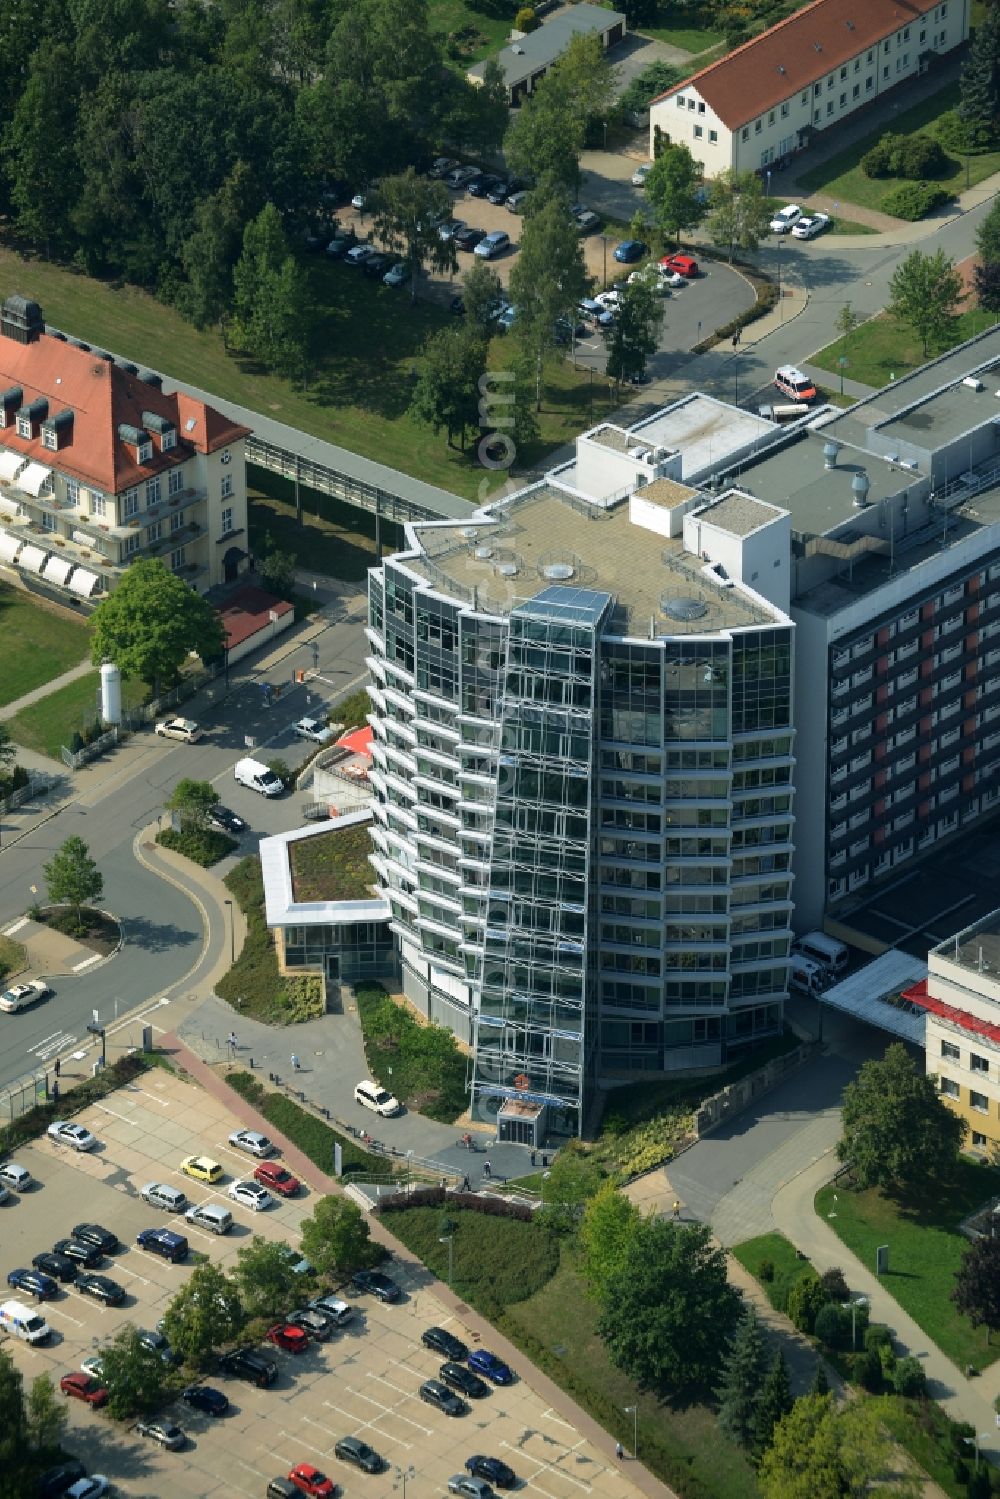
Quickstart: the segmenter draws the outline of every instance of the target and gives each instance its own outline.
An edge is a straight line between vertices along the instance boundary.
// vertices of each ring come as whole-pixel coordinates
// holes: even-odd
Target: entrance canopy
[[[901,993],[928,975],[926,962],[898,949],[891,949],[820,995],[820,1002],[923,1048],[925,1039],[925,1015]]]

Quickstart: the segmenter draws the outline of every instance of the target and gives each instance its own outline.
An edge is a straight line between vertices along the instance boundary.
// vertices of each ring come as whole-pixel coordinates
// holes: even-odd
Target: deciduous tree
[[[523,179],[545,180],[569,190],[575,189],[579,174],[579,158],[585,135],[585,122],[575,106],[570,80],[554,68],[523,102],[511,121],[504,139],[504,155],[510,169]]]
[[[303,1220],[301,1227],[301,1243],[303,1252],[321,1274],[330,1275],[359,1269],[370,1263],[372,1255],[368,1222],[356,1205],[341,1197],[328,1196],[318,1199],[311,1216]]]
[[[177,782],[169,798],[164,804],[167,810],[174,812],[178,815],[182,830],[204,830],[207,826],[210,812],[221,798],[210,782],[200,781],[185,777]]]
[[[27,1434],[22,1377],[10,1356],[5,1350],[0,1349],[0,1472],[17,1474],[27,1447]]]
[[[620,386],[623,382],[640,380],[645,373],[648,356],[656,352],[664,317],[663,300],[650,274],[628,284],[620,295],[617,316],[608,336],[606,374]]]
[[[464,274],[462,280],[462,293],[467,327],[477,330],[484,341],[493,336],[497,328],[496,315],[504,300],[504,291],[499,277],[496,272],[485,260],[477,258]]]
[[[1000,1330],[1000,1238],[982,1238],[975,1241],[965,1250],[960,1268],[956,1274],[956,1283],[950,1298],[962,1313],[968,1317],[974,1328],[985,1324],[989,1342],[993,1331]]]
[[[923,1485],[914,1474],[901,1471],[878,1401],[854,1401],[837,1409],[831,1395],[807,1395],[796,1400],[792,1409],[775,1427],[773,1442],[763,1456],[758,1473],[758,1484],[764,1499],[862,1499],[879,1479],[892,1478],[892,1493],[904,1499],[916,1499]]]
[[[438,232],[438,224],[453,211],[451,193],[444,183],[419,177],[411,166],[404,173],[381,180],[376,197],[374,227],[385,248],[405,261],[410,277],[411,301],[416,301],[417,277],[426,264],[440,273],[454,273],[457,268],[457,252],[452,239],[442,240]]]
[[[236,1284],[215,1264],[209,1262],[196,1266],[189,1278],[169,1303],[163,1319],[163,1330],[171,1346],[189,1363],[201,1368],[212,1358],[217,1347],[236,1339],[243,1324],[245,1315]]]
[[[103,891],[103,876],[91,856],[87,844],[78,836],[74,835],[67,839],[42,869],[50,900],[56,904],[68,904],[74,908],[78,925],[81,920],[81,908],[86,902],[99,899]]]
[[[31,57],[27,81],[14,110],[3,151],[19,232],[43,249],[47,256],[65,251],[72,242],[71,210],[79,194],[79,168],[76,144],[79,96],[79,84],[71,48],[64,44],[41,46]],[[24,39],[17,39],[15,46],[22,47]]]
[[[585,1204],[580,1230],[580,1238],[585,1276],[594,1294],[603,1299],[613,1277],[620,1272],[632,1236],[642,1219],[638,1210],[613,1182],[606,1182]]]
[[[997,199],[981,222],[976,233],[976,240],[979,259],[983,263],[1000,262],[1000,199]]]
[[[757,1431],[756,1412],[761,1397],[766,1365],[764,1344],[755,1308],[749,1305],[740,1317],[723,1363],[721,1381],[716,1391],[719,1404],[719,1424],[724,1433],[741,1447],[750,1447]]]
[[[174,682],[183,662],[193,650],[205,661],[220,656],[226,634],[216,609],[167,568],[160,559],[145,558],[132,562],[112,594],[99,605],[93,617],[92,658],[95,666],[109,659],[119,667],[123,675],[147,681],[158,691],[162,684]]]
[[[290,1310],[301,1291],[301,1276],[294,1271],[292,1258],[287,1254],[287,1245],[254,1234],[249,1244],[240,1247],[233,1273],[246,1312],[251,1316],[279,1316]]]
[[[678,242],[681,230],[689,230],[701,223],[707,212],[707,207],[699,190],[700,170],[686,144],[668,146],[654,162],[645,182],[645,193],[653,209],[657,225]]]
[[[707,229],[713,244],[727,252],[731,263],[738,249],[753,253],[757,251],[760,242],[768,233],[770,211],[764,200],[761,182],[755,173],[728,169],[712,179],[709,188],[709,211]]]
[[[888,311],[900,321],[908,325],[921,340],[922,352],[926,356],[932,347],[942,347],[954,340],[958,308],[966,293],[953,261],[940,249],[930,256],[916,249],[898,266],[891,279]]]
[[[487,342],[476,328],[449,327],[431,336],[424,345],[419,374],[411,399],[410,410],[415,417],[431,426],[435,432],[446,430],[448,446],[452,446],[457,435],[464,452],[467,431],[478,426],[481,382],[486,370]]]
[[[33,1378],[27,1399],[26,1421],[29,1440],[37,1452],[58,1447],[68,1419],[67,1404],[57,1396],[52,1379],[47,1373]]]
[[[934,1079],[923,1074],[900,1042],[888,1047],[883,1058],[865,1061],[854,1080],[845,1087],[842,1111],[843,1136],[837,1147],[839,1159],[848,1164],[859,1187],[878,1186],[901,1195],[932,1190],[935,1183],[947,1180],[956,1163],[965,1132],[964,1122],[946,1106],[937,1092]]]
[[[534,357],[536,372],[536,410],[541,407],[541,383],[543,360],[555,343],[557,318],[572,314],[589,285],[580,239],[570,212],[568,196],[556,180],[546,180],[532,195],[530,211],[525,220],[518,262],[512,270],[510,280],[511,296],[518,310],[515,330]]]
[[[162,1401],[167,1375],[167,1367],[157,1352],[142,1341],[135,1326],[129,1323],[119,1329],[111,1340],[101,1349],[102,1381],[108,1390],[108,1409],[113,1416],[122,1419],[141,1413],[155,1411]]]
[[[976,299],[980,309],[1000,316],[1000,259],[975,266],[974,280]]]

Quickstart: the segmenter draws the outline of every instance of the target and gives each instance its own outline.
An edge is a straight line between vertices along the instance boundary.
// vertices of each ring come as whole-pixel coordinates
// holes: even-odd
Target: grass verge
[[[512,0],[507,6],[499,5],[468,4],[463,0],[429,0],[428,13],[431,31],[442,33],[446,40],[446,58],[449,63],[463,73],[474,63],[493,55],[505,46],[518,8]],[[447,47],[448,39],[454,37],[458,43],[454,57]]]
[[[215,993],[240,1012],[268,1024],[287,1025],[314,1018],[323,1013],[323,985],[319,975],[283,975],[279,972],[274,944],[263,913],[263,885],[259,857],[250,854],[225,876],[224,882],[239,903],[248,923],[246,939],[236,962],[215,986]]]
[[[61,758],[61,748],[69,746],[73,733],[92,726],[99,713],[100,673],[94,670],[79,677],[30,704],[9,720],[7,725],[13,738],[18,744],[56,760]],[[133,683],[127,680],[122,682],[122,701],[126,708],[138,707],[149,698],[150,692],[145,683]]]
[[[937,1191],[933,1199],[916,1206],[904,1206],[875,1189],[856,1193],[837,1183],[837,1202],[834,1206],[832,1185],[820,1189],[815,1200],[815,1210],[864,1265],[873,1266],[878,1245],[889,1244],[891,1270],[881,1278],[886,1289],[938,1347],[961,1368],[970,1363],[982,1370],[1000,1356],[1000,1344],[990,1345],[985,1327],[973,1329],[969,1321],[958,1313],[949,1296],[968,1241],[958,1231],[958,1223],[1000,1190],[1000,1174],[963,1159],[958,1163],[952,1183]]]
[[[959,85],[956,80],[880,126],[854,145],[798,176],[802,190],[823,192],[839,200],[879,211],[887,194],[900,185],[900,178],[870,179],[863,173],[860,160],[890,128],[894,134],[907,135],[922,131],[937,139],[940,117],[959,104]],[[932,184],[957,195],[968,185],[976,185],[1000,169],[1000,150],[957,159],[942,140],[952,162],[952,169]]]
[[[9,977],[20,973],[27,967],[27,949],[21,943],[10,937],[0,935],[0,981],[4,981]]]
[[[367,1151],[285,1095],[267,1090],[253,1072],[234,1071],[226,1074],[226,1082],[307,1156],[320,1170],[332,1175],[334,1167],[334,1145],[341,1145],[344,1174],[359,1173],[384,1176],[387,1168],[383,1160]]]
[[[881,313],[865,322],[848,335],[840,338],[811,357],[809,362],[839,377],[838,358],[846,358],[845,377],[879,389],[927,362],[927,358],[953,347],[990,327],[995,320],[991,315],[976,309],[970,309],[958,316],[954,339],[943,348],[924,355],[920,338],[888,313]]]
[[[0,679],[0,706],[11,703],[75,666],[88,655],[90,631],[85,622],[75,620],[44,606],[20,590],[0,584],[0,630],[4,645],[4,670]]]
[[[178,853],[205,868],[210,867],[239,847],[237,841],[223,833],[209,829],[191,830],[178,830],[167,828],[158,833],[155,841],[160,845]]]
[[[544,1291],[559,1267],[559,1242],[537,1223],[454,1208],[450,1203],[443,1207],[415,1207],[385,1215],[381,1220],[442,1282],[449,1282],[449,1245],[441,1242],[443,1216],[454,1224],[452,1248],[452,1288],[486,1316],[494,1318],[506,1307]]]
[[[772,1307],[783,1313],[787,1310],[789,1292],[792,1286],[809,1267],[809,1263],[781,1233],[771,1232],[742,1242],[732,1248],[731,1253],[760,1284]]]
[[[643,26],[638,29],[642,35],[678,48],[693,55],[699,54],[711,48],[722,46],[724,39],[721,33],[704,28],[668,24],[660,26]]]
[[[420,1022],[405,1004],[397,1004],[379,983],[360,984],[355,991],[366,1056],[372,1077],[410,1107],[429,1117],[445,1123],[452,1123],[463,1113],[468,1104],[465,1056],[459,1049],[451,1032],[438,1025]]]
[[[372,898],[373,870],[368,858],[372,845],[368,824],[339,827],[335,824],[330,830],[292,843],[289,847],[293,893],[295,902],[364,900]]]

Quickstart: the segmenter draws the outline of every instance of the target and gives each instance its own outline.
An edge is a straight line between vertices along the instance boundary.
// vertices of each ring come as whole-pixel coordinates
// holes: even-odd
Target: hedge
[[[267,1091],[252,1072],[231,1072],[226,1075],[227,1083],[305,1154],[315,1164],[327,1174],[334,1175],[334,1145],[341,1144],[344,1175],[356,1172],[384,1175],[391,1167],[384,1159],[367,1151],[295,1102],[280,1093]]]
[[[886,194],[882,203],[882,211],[900,219],[913,222],[925,217],[936,209],[952,201],[953,195],[944,188],[932,186],[924,182],[905,182]]]
[[[505,1217],[524,1222],[532,1222],[536,1215],[535,1211],[525,1203],[510,1202],[501,1197],[488,1196],[483,1197],[471,1192],[450,1192],[444,1187],[436,1186],[416,1189],[409,1192],[381,1200],[375,1210],[376,1214],[395,1213],[421,1207],[448,1205],[482,1214],[486,1216]]]
[[[699,354],[705,352],[721,341],[727,339],[764,316],[778,304],[778,290],[776,284],[770,281],[754,281],[756,301],[750,308],[746,309],[693,347],[692,353]]]
[[[178,830],[167,828],[158,833],[155,841],[160,845],[178,853],[205,868],[211,867],[238,847],[237,841],[224,833],[208,829],[194,829]]]
[[[57,1099],[40,1102],[20,1117],[0,1128],[0,1154],[6,1154],[40,1135],[54,1120],[70,1118],[91,1104],[107,1096],[148,1070],[150,1062],[142,1053],[136,1052],[122,1057],[64,1093]]]

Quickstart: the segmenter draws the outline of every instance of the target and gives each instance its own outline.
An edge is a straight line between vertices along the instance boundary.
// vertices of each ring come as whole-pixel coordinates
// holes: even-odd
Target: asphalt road
[[[102,905],[122,921],[126,940],[118,956],[84,974],[57,978],[54,997],[20,1014],[3,1016],[0,1089],[84,1038],[95,1007],[103,1024],[150,998],[181,987],[194,968],[216,955],[228,934],[213,930],[205,950],[202,918],[193,900],[143,867],[132,850],[137,834],[157,819],[176,782],[184,776],[214,783],[224,803],[248,821],[251,831],[242,838],[240,853],[255,852],[259,838],[298,825],[304,796],[293,792],[272,801],[234,783],[233,766],[245,750],[245,736],[255,739],[255,754],[282,757],[293,770],[308,756],[311,746],[291,735],[291,725],[300,717],[345,694],[363,675],[367,645],[361,628],[361,593],[349,609],[335,606],[329,628],[319,638],[318,680],[292,687],[293,669],[312,665],[312,650],[303,645],[265,676],[283,689],[271,709],[265,709],[259,683],[266,677],[249,666],[241,676],[234,672],[228,697],[220,686],[185,707],[206,729],[206,738],[192,746],[159,739],[148,729],[118,752],[120,775],[111,767],[104,783],[64,805],[54,816],[0,852],[0,927],[17,919],[34,899],[33,884],[44,901],[43,866],[66,839],[76,834],[85,840],[105,879]]]

